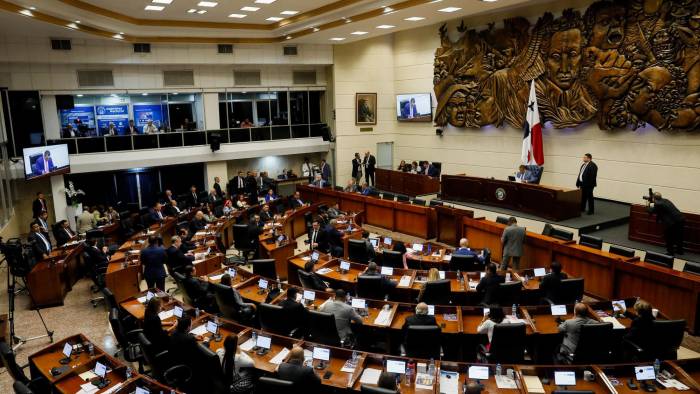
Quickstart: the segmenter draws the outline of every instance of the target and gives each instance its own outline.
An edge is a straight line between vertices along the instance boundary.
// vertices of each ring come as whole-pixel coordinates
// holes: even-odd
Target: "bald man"
[[[304,366],[304,349],[298,346],[294,346],[290,352],[288,360],[279,365],[277,372],[279,379],[293,382],[296,389],[294,392],[315,393],[320,393],[321,385],[321,381],[314,371],[311,367]]]
[[[588,317],[588,307],[582,303],[577,303],[574,308],[574,317],[563,322],[558,326],[558,331],[564,334],[564,338],[560,350],[561,354],[566,357],[575,352],[578,345],[580,335],[581,327],[583,324],[597,323],[597,321]]]
[[[404,335],[406,334],[409,326],[437,326],[436,320],[434,316],[428,314],[429,310],[428,305],[423,302],[416,305],[415,314],[406,318],[404,324],[402,328]]]

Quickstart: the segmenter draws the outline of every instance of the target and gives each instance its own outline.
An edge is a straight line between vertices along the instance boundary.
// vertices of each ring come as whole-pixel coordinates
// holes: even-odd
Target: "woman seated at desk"
[[[423,295],[426,287],[427,283],[435,281],[440,280],[440,277],[439,272],[437,268],[431,268],[428,272],[427,280],[426,281],[422,286],[420,290],[418,298],[418,302],[422,302]]]
[[[489,349],[492,340],[494,327],[498,324],[509,323],[509,321],[505,320],[505,315],[501,307],[490,308],[490,310],[483,317],[482,321],[477,328],[477,332],[480,334],[486,334],[488,338],[488,343],[486,347],[487,351]]]
[[[265,196],[265,202],[268,203],[277,199],[278,199],[278,196],[277,196],[272,188],[270,188]]]

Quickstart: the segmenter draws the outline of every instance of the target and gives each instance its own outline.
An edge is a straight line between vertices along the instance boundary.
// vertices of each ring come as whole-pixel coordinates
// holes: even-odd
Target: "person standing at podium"
[[[683,246],[683,231],[685,224],[685,219],[683,214],[670,200],[663,198],[661,193],[655,192],[651,201],[647,200],[647,209],[650,213],[654,213],[658,216],[656,220],[664,225],[664,232],[668,254],[672,256],[684,253]]]
[[[581,189],[582,194],[581,199],[581,210],[582,212],[586,210],[586,206],[588,205],[587,215],[591,215],[594,214],[594,203],[593,190],[597,185],[596,181],[597,179],[597,165],[592,160],[592,156],[590,153],[586,153],[583,157],[583,162],[580,169],[576,183],[577,188]]]

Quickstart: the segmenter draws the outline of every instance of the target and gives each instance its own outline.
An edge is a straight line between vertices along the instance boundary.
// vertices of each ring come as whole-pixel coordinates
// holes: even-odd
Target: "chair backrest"
[[[425,206],[426,205],[426,201],[422,199],[415,198],[411,200],[411,201],[413,205]]]
[[[315,286],[315,281],[311,278],[313,274],[305,271],[299,270],[298,269],[297,274],[300,282],[303,288],[318,290],[326,290],[324,289],[318,289],[316,285]]]
[[[194,381],[192,385],[197,388],[197,391],[211,393],[221,393],[225,392],[223,386],[224,377],[220,360],[217,354],[208,347],[207,347],[198,342],[196,357],[189,365],[192,370]]]
[[[573,236],[574,236],[573,232],[553,227],[549,235],[552,237],[567,241],[573,240]]]
[[[497,216],[496,221],[498,223],[508,225],[508,219],[510,218],[503,216]]]
[[[265,331],[269,331],[276,334],[288,336],[293,328],[289,325],[290,318],[284,308],[278,305],[273,305],[265,303],[260,303],[257,309],[257,312],[259,317],[261,329]]]
[[[435,199],[432,200],[431,199],[429,204],[432,208],[432,206],[440,206],[444,205],[443,201]]]
[[[396,200],[399,202],[409,202],[410,199],[409,196],[399,194],[397,195],[396,196]]]
[[[612,323],[591,323],[589,324],[583,324],[580,329],[579,340],[574,354],[573,361],[574,364],[584,364],[605,363],[609,361],[612,347],[613,329]]]
[[[270,377],[261,377],[258,381],[256,385],[255,393],[266,394],[272,393],[278,390],[285,390],[280,392],[286,392],[294,388],[294,384],[293,382]]]
[[[233,224],[233,231],[234,245],[236,249],[241,251],[250,250],[251,246],[250,239],[248,233],[248,226],[245,224]]]
[[[138,341],[141,347],[142,353],[144,357],[146,364],[153,367],[155,363],[156,357],[155,349],[152,344],[147,338],[143,332],[139,332],[137,336]],[[161,373],[164,371],[160,371]]]
[[[696,274],[700,274],[700,263],[688,261],[686,261],[686,262],[683,269],[684,272],[688,272]]]
[[[579,245],[582,245],[594,248],[600,250],[602,249],[603,241],[603,239],[599,237],[595,237],[590,235],[585,234],[581,234],[579,240]]]
[[[395,268],[403,268],[403,257],[401,253],[397,251],[389,250],[385,249],[382,254],[382,265]]]
[[[116,301],[116,299],[113,293],[109,288],[105,287],[104,286],[101,290],[102,293],[105,301],[106,307],[110,310],[113,308],[118,308],[119,306]]]
[[[370,394],[396,394],[397,392],[398,391],[379,387],[371,386],[367,386],[363,384],[361,387],[360,391],[361,393]]]
[[[116,308],[112,308],[109,313],[108,317],[111,328],[116,339],[118,343],[122,349],[127,349],[128,345],[126,338],[120,319],[119,314],[119,310]]]
[[[183,302],[188,305],[195,305],[194,299],[190,295],[187,290],[186,286],[184,284],[185,276],[178,272],[171,272],[172,275],[177,285],[177,286],[181,293],[183,298]]]
[[[655,320],[652,325],[652,332],[650,337],[654,339],[652,346],[651,353],[654,359],[669,360],[673,360],[677,359],[677,351],[683,340],[686,327],[686,320]]]
[[[468,272],[481,271],[481,266],[477,262],[476,256],[470,255],[464,255],[452,254],[450,259],[449,266],[450,271],[457,271]]]
[[[551,233],[553,229],[553,227],[551,224],[547,223],[546,222],[543,228],[542,235],[550,236]]]
[[[382,199],[386,200],[390,200],[393,201],[395,197],[395,195],[393,193],[385,192],[383,193],[382,194]]]
[[[308,336],[311,341],[331,346],[340,346],[340,338],[338,333],[334,315],[333,314],[312,310],[308,310],[308,319],[309,327]]]
[[[655,252],[651,251],[647,251],[645,256],[644,261],[650,263],[671,268],[673,267],[674,257],[670,255]]]
[[[234,295],[229,286],[216,283],[210,283],[209,288],[213,290],[215,300],[219,308],[219,310],[225,318],[236,320],[239,316],[238,306],[235,301]]]
[[[253,273],[270,279],[276,279],[277,276],[275,264],[275,259],[258,259],[256,260],[250,260],[249,263],[251,263],[253,268]]]
[[[526,342],[526,329],[525,324],[521,323],[513,324],[507,323],[505,324],[498,324],[494,326],[491,344],[489,350],[490,355],[489,360],[490,363],[520,363],[523,361]]]
[[[563,304],[572,304],[583,299],[584,287],[584,278],[572,278],[568,279],[564,279],[560,281],[559,290],[558,294],[559,298],[558,303]]]
[[[15,381],[13,384],[13,389],[15,393],[16,394],[33,394],[33,391],[29,389],[25,383],[19,381]]]
[[[418,325],[416,326],[409,326],[406,335],[406,353],[408,357],[412,357],[426,359],[437,359],[440,357],[441,349],[441,330],[439,326],[428,326]]]
[[[364,239],[348,239],[348,251],[349,259],[356,262],[363,263],[367,263],[369,259],[367,248]]]
[[[29,380],[20,367],[17,363],[15,354],[13,350],[8,343],[4,342],[0,342],[0,357],[2,358],[2,362],[9,375],[13,378],[13,380],[28,384]]]
[[[357,296],[363,298],[378,299],[383,299],[386,293],[382,286],[382,276],[375,276],[359,275],[357,278],[357,287],[356,285]]]
[[[615,254],[626,257],[634,257],[636,252],[632,249],[617,245],[610,245],[609,252],[613,254]]]
[[[448,305],[450,302],[451,294],[450,279],[448,279],[426,282],[424,291],[420,301],[432,305]]]
[[[514,304],[519,304],[522,286],[522,282],[518,281],[500,283],[497,292],[497,297],[498,303],[502,306],[508,306]]]

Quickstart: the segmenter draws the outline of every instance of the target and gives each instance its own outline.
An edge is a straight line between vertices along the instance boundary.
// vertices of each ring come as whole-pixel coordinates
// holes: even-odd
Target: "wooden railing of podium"
[[[387,169],[376,168],[375,173],[375,187],[380,190],[400,194],[411,196],[435,194],[440,192],[440,182],[439,178],[433,178],[425,175],[415,174]]]
[[[572,276],[585,278],[585,290],[587,294],[605,299],[619,299],[638,296],[642,297],[657,308],[665,311],[670,317],[686,319],[690,332],[695,333],[700,332],[700,275],[682,272],[642,261],[638,257],[628,258],[577,244],[573,241],[565,241],[528,231],[525,240],[524,254],[521,258],[520,268],[548,267],[551,262],[556,260],[561,263],[564,270]],[[483,248],[491,248],[493,260],[501,261],[502,255],[500,238],[505,225],[482,219],[463,218],[463,234],[470,240],[470,244]]]
[[[441,199],[449,201],[464,202],[470,202],[501,207],[533,214],[554,221],[559,221],[580,216],[580,209],[581,191],[577,189],[570,189],[534,184],[521,183],[504,180],[458,175],[443,175],[441,179],[442,185]]]
[[[631,240],[641,242],[662,246],[666,245],[664,234],[664,226],[656,220],[656,215],[648,212],[645,205],[633,204],[630,207],[630,217],[628,238]],[[685,251],[700,253],[700,215],[688,213],[684,213],[685,219],[684,236],[684,247]]]

